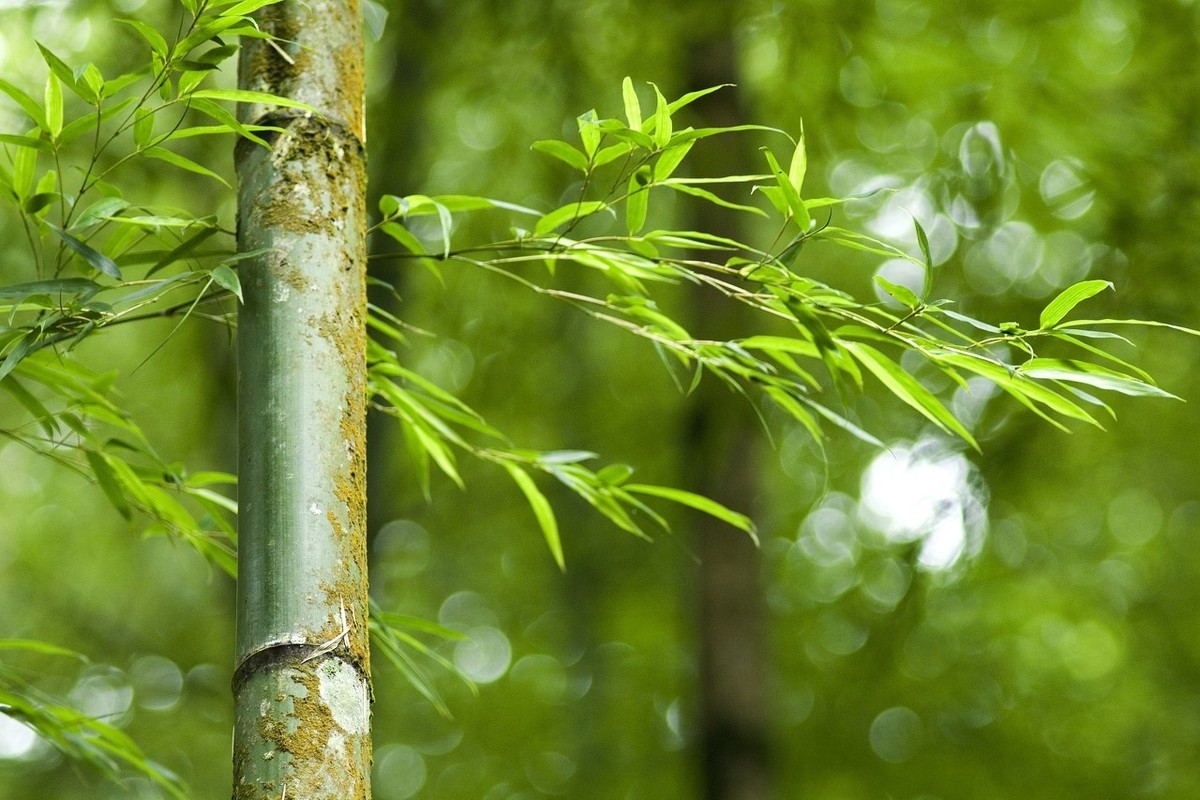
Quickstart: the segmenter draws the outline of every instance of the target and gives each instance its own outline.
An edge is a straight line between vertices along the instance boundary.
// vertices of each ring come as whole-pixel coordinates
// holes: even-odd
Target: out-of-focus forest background
[[[1200,792],[1200,371],[1200,344],[1176,333],[1135,331],[1126,353],[1187,402],[1118,398],[1109,430],[1058,431],[1002,397],[941,386],[982,444],[981,455],[947,439],[883,394],[864,397],[854,414],[890,445],[884,453],[844,435],[821,451],[782,418],[767,414],[768,439],[749,403],[717,387],[683,397],[651,349],[484,274],[445,268],[442,282],[418,267],[382,260],[371,269],[399,288],[398,315],[437,337],[415,337],[410,363],[531,447],[587,449],[636,466],[640,478],[709,493],[757,519],[763,543],[755,552],[733,528],[700,532],[696,518],[672,516],[674,533],[650,545],[621,533],[568,493],[555,494],[569,567],[559,573],[519,492],[486,469],[462,465],[467,492],[436,476],[430,504],[411,479],[397,428],[372,419],[369,483],[371,595],[385,608],[437,621],[470,637],[438,647],[479,690],[434,670],[453,718],[444,718],[380,659],[376,659],[375,793],[379,800],[721,798],[921,799],[1195,798]],[[891,187],[836,214],[913,250],[911,215],[929,232],[937,292],[974,317],[1030,325],[1057,290],[1086,277],[1113,280],[1118,290],[1093,299],[1088,313],[1196,325],[1200,284],[1200,5],[1190,0],[972,3],[939,0],[624,1],[414,0],[370,7],[368,143],[371,193],[474,193],[552,209],[579,192],[562,165],[529,150],[533,140],[569,135],[579,112],[619,113],[621,77],[657,83],[669,97],[717,83],[737,84],[680,113],[696,125],[754,121],[807,133],[812,193],[842,195]],[[119,726],[205,798],[228,796],[234,586],[193,552],[163,537],[142,539],[89,483],[14,444],[0,442],[0,637],[44,639],[85,653],[88,665],[46,659],[40,686]],[[92,364],[120,369],[123,397],[168,460],[232,470],[235,450],[234,367],[230,331],[216,324],[167,322],[114,329],[89,345]],[[135,13],[169,30],[175,9],[169,2],[0,2],[0,71],[11,82],[40,87],[45,68],[32,42],[118,66],[136,40],[112,18]],[[139,779],[116,787],[71,764],[0,715],[0,798],[157,798],[160,790]],[[877,269],[894,280],[904,266],[814,246],[800,268],[865,296]],[[697,146],[694,167],[729,173],[763,171],[756,133]],[[140,166],[163,197],[233,217],[232,192]],[[0,235],[0,281],[19,281],[19,231]],[[727,332],[737,326],[681,294],[679,314]],[[231,176],[230,147],[196,152]],[[0,128],[16,127],[20,113],[1,99]],[[712,789],[734,774],[741,794]],[[0,419],[19,416],[5,398]]]

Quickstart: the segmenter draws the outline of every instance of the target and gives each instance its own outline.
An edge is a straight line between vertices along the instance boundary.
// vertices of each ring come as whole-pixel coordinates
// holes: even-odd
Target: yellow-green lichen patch
[[[334,800],[366,798],[368,784],[366,773],[370,763],[369,720],[365,686],[357,671],[334,656],[325,656],[308,663],[286,668],[275,678],[287,681],[283,702],[264,702],[256,730],[264,746],[263,754],[274,753],[271,758],[277,765],[276,780],[287,785],[289,796]],[[252,791],[245,798],[255,797]]]

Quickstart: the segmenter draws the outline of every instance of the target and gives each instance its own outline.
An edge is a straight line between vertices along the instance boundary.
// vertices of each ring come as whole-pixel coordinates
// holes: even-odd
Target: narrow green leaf
[[[222,14],[226,16],[247,16],[262,7],[279,2],[281,0],[242,0],[230,8],[223,11]]]
[[[103,95],[105,83],[102,72],[96,67],[94,63],[87,63],[81,74],[85,85],[88,86],[92,93],[91,103]]]
[[[92,450],[85,450],[85,454],[99,485],[110,502],[120,515],[127,520],[132,519],[132,510],[122,490],[121,485],[116,475],[106,458],[101,454]]]
[[[598,127],[598,119],[594,109],[580,115],[577,119],[578,129],[585,153],[590,157],[594,156],[601,140],[601,133]]]
[[[640,130],[642,125],[642,116],[639,99],[632,81],[630,77],[626,76],[622,84],[624,107],[629,128],[633,130]]]
[[[672,175],[693,147],[695,139],[681,144],[673,144],[662,152],[654,166],[654,182],[664,181]]]
[[[62,656],[82,661],[87,661],[86,657],[75,651],[42,641],[25,639],[0,639],[0,650],[21,650],[46,655]]]
[[[1041,329],[1048,329],[1053,327],[1081,302],[1109,288],[1113,288],[1113,284],[1109,281],[1103,280],[1089,280],[1076,283],[1064,290],[1051,301],[1041,312],[1039,322]]]
[[[411,252],[418,255],[426,255],[427,252],[421,242],[409,231],[399,223],[394,221],[390,221],[381,225],[379,230],[392,238],[398,242]]]
[[[55,202],[59,200],[61,196],[54,192],[39,192],[27,198],[22,205],[25,213],[36,215]]]
[[[808,232],[812,226],[811,216],[799,193],[789,179],[788,175],[784,173],[773,153],[768,148],[763,148],[763,152],[792,218],[793,218],[802,233]]]
[[[789,183],[793,186],[798,196],[802,195],[804,182],[807,170],[807,159],[805,137],[801,123],[801,132],[789,167],[788,176]]]
[[[767,216],[766,212],[759,208],[726,200],[707,190],[691,185],[691,182],[685,179],[670,179],[659,184],[679,192],[703,199],[715,205],[760,216]]]
[[[608,208],[607,202],[599,201],[585,201],[568,204],[546,214],[535,224],[534,234],[538,236],[544,235],[564,224]]]
[[[921,296],[921,300],[927,300],[932,290],[933,266],[928,239],[925,231],[914,215],[913,220],[917,241],[924,260],[924,281]]]
[[[630,235],[635,235],[644,227],[648,211],[649,190],[648,185],[652,180],[652,173],[650,167],[644,165],[636,170],[630,177],[628,185],[628,195],[626,199],[626,226]]]
[[[735,86],[735,84],[727,83],[687,93],[668,104],[668,109],[671,114],[690,104],[696,100],[722,89]]]
[[[674,502],[697,510],[721,520],[749,534],[756,543],[758,542],[756,528],[752,520],[747,516],[734,511],[711,499],[695,493],[670,487],[642,484],[627,484],[621,488],[628,492],[656,497]]]
[[[238,275],[229,265],[221,264],[212,270],[211,274],[213,281],[223,288],[232,293],[238,298],[239,302],[244,302],[244,298],[242,293],[242,289]]]
[[[47,130],[52,140],[56,140],[62,130],[64,109],[61,85],[57,76],[52,71],[47,77],[45,88],[45,102],[47,122]]]
[[[560,569],[565,571],[565,561],[557,523],[553,510],[548,500],[525,470],[511,461],[504,460],[499,462],[510,475],[524,494],[539,524],[548,547]]]
[[[111,258],[96,250],[81,240],[50,222],[44,223],[57,233],[71,249],[84,258],[87,263],[99,271],[118,280],[122,278],[119,268]]]
[[[933,394],[893,361],[868,345],[844,339],[839,341],[842,347],[853,355],[897,397],[945,431],[955,433],[977,450],[978,444],[970,433]]]
[[[80,278],[69,278],[65,279],[56,279],[0,286],[0,301],[22,301],[34,295],[46,295],[53,298],[53,306],[57,307],[63,304],[67,295],[78,295],[79,301],[83,303],[103,287],[91,280]]]
[[[47,119],[44,111],[35,100],[15,85],[0,78],[0,89],[17,103],[26,113],[38,128],[44,130],[48,129]]]
[[[876,275],[874,279],[876,283],[880,286],[891,296],[903,305],[911,309],[916,309],[921,305],[921,301],[919,297],[907,287],[893,283],[884,278],[880,275]]]
[[[630,465],[617,463],[608,465],[596,472],[597,479],[612,486],[620,486],[624,484],[633,473],[634,469]]]
[[[6,379],[0,382],[0,386],[9,392],[37,423],[47,437],[55,437],[59,431],[54,416],[44,404],[17,380],[11,373]]]
[[[0,133],[0,143],[12,144],[18,147],[26,148],[30,148],[39,152],[47,153],[51,153],[52,149],[48,142],[38,137],[30,136],[24,136]]]
[[[221,100],[242,103],[257,103],[267,105],[296,108],[318,114],[318,110],[305,103],[263,92],[235,89],[206,89],[193,92],[190,96],[194,98],[202,99]]]
[[[668,103],[656,85],[652,84],[656,97],[656,110],[654,120],[655,129],[653,135],[654,144],[659,148],[665,148],[670,141],[672,132],[671,110]]]
[[[595,459],[599,456],[595,452],[576,450],[559,450],[557,451],[549,451],[537,454],[536,460],[543,465],[572,464],[587,460]]]
[[[588,159],[584,154],[566,142],[559,140],[539,140],[532,143],[532,149],[545,153],[586,174],[588,170]]]
[[[168,54],[169,47],[165,39],[157,30],[143,22],[132,19],[117,19],[116,22],[128,26],[137,32],[150,46],[153,52],[165,59]]]
[[[1131,396],[1147,396],[1180,399],[1176,396],[1142,380],[1090,363],[1066,359],[1034,358],[1021,365],[1018,370],[1020,374],[1030,378],[1078,383]]]
[[[118,214],[130,205],[122,197],[104,197],[89,205],[69,226],[71,231],[83,230]]]
[[[191,172],[213,178],[227,187],[231,186],[222,176],[184,156],[164,148],[155,146],[142,150],[142,155],[162,161]]]

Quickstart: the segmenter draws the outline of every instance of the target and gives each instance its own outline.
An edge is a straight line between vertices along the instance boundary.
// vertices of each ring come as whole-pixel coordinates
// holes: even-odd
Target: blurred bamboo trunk
[[[235,800],[293,798],[300,800],[364,800],[370,796],[370,684],[366,595],[365,508],[365,193],[362,39],[358,1],[309,0],[272,5],[260,11],[259,25],[278,40],[243,39],[239,86],[303,101],[321,112],[315,115],[256,105],[243,106],[243,121],[282,128],[265,148],[243,141],[236,150],[239,186],[238,251],[258,253],[240,266],[245,299],[239,313],[240,527],[233,795]]]
[[[768,664],[761,554],[751,540],[711,517],[695,514],[694,525],[699,564],[696,593],[699,622],[699,727],[704,799],[709,800],[764,800],[772,796],[767,678]],[[716,381],[708,380],[697,393],[685,443],[685,462],[690,468],[689,487],[732,508],[750,512],[757,482],[752,444],[757,437],[737,399]],[[737,82],[731,18],[718,36],[690,47],[689,90]],[[704,337],[723,337],[746,331],[741,310],[710,291],[694,290],[693,318],[705,323]],[[731,126],[743,119],[736,89],[724,89],[705,98],[695,106],[704,126]],[[743,174],[755,171],[749,165],[729,163],[737,150],[697,146],[693,156],[698,175]],[[737,240],[743,235],[729,215],[706,203],[696,217],[694,228]]]

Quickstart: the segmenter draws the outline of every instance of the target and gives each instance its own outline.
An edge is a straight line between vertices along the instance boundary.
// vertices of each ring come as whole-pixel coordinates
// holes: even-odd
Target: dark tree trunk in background
[[[694,515],[694,528],[699,564],[696,587],[699,624],[699,743],[705,800],[763,800],[772,796],[768,702],[768,668],[766,612],[763,595],[761,553],[749,538],[708,516]],[[716,381],[706,379],[697,393],[685,443],[685,461],[689,466],[689,488],[733,508],[752,513],[757,480],[753,443],[760,437],[740,399]],[[732,29],[733,19],[720,35],[692,45],[688,89],[698,89],[737,81]],[[693,298],[693,318],[706,326],[696,334],[711,338],[745,334],[741,310],[710,290],[696,289]],[[753,165],[729,163],[732,158],[745,159],[742,150],[702,143],[692,152],[697,175],[744,174],[755,171]],[[736,89],[725,89],[699,101],[694,108],[704,126],[731,126],[744,119]],[[705,203],[694,222],[696,229],[736,239],[744,232],[731,227],[730,214]]]
[[[239,86],[303,101],[319,110],[318,116],[256,105],[244,109],[245,121],[282,127],[267,149],[243,141],[236,151],[239,187],[238,250],[263,252],[240,267],[245,301],[239,312],[240,522],[233,796],[237,800],[366,800],[370,795],[370,696],[365,535],[365,209],[363,51],[358,0],[290,0],[260,11],[260,26],[280,41],[243,40]]]

